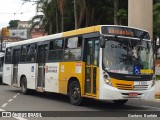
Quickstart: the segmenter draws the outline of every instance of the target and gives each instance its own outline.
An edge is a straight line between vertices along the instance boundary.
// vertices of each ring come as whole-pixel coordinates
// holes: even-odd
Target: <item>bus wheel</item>
[[[24,95],[28,94],[27,93],[27,82],[26,77],[23,77],[21,81],[21,93]]]
[[[120,105],[126,104],[125,103],[129,100],[113,100],[114,103]]]
[[[71,84],[69,86],[69,93],[70,103],[74,105],[80,105],[82,100],[81,93],[81,91],[79,83],[80,82],[75,81],[71,82]]]

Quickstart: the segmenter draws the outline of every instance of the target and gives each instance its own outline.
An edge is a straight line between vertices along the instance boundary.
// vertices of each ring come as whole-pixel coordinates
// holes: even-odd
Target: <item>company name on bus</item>
[[[109,34],[114,34],[128,36],[134,36],[134,33],[130,31],[117,29],[111,28],[109,28],[108,31]]]

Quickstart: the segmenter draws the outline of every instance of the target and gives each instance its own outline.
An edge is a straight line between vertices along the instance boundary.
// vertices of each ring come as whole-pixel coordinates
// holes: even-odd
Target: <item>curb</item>
[[[157,98],[153,101],[160,102],[160,99],[157,99]]]

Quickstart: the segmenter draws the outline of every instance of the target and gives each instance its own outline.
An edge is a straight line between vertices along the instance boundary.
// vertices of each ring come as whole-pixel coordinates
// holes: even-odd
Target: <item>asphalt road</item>
[[[122,117],[128,118],[137,117],[142,119],[146,119],[145,117],[141,118],[141,115],[145,115],[143,114],[149,115],[153,113],[160,113],[160,100],[148,101],[134,100],[130,100],[124,105],[120,106],[116,105],[111,101],[98,101],[90,99],[86,99],[84,105],[82,106],[75,106],[70,104],[69,101],[68,97],[64,95],[43,93],[32,92],[31,91],[29,95],[22,95],[20,92],[20,88],[16,88],[11,86],[5,85],[0,85],[0,111],[6,112],[10,112],[11,111],[12,113],[18,111],[16,112],[20,114],[15,114],[10,118],[3,118],[1,117],[0,119],[8,120],[12,119],[25,120],[54,120],[52,119],[59,120],[75,120],[73,119],[82,120],[84,119],[89,120],[93,120],[102,119],[106,120],[106,118],[110,118],[110,120],[120,120],[125,119]],[[24,115],[30,115],[31,117],[29,118]],[[37,116],[39,118],[33,118],[33,116]],[[152,118],[157,116],[150,116]],[[138,116],[133,116],[135,115],[140,115]],[[4,112],[3,115],[5,115]],[[23,117],[18,117],[21,116]],[[48,117],[51,116],[53,117]]]

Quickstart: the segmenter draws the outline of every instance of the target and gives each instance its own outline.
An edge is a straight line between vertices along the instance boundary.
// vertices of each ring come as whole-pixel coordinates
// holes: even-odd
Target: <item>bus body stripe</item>
[[[66,32],[63,32],[62,35],[63,37],[67,37],[77,35],[89,33],[96,32],[100,32],[100,26],[98,25],[99,26],[95,26],[84,28],[79,29]]]

